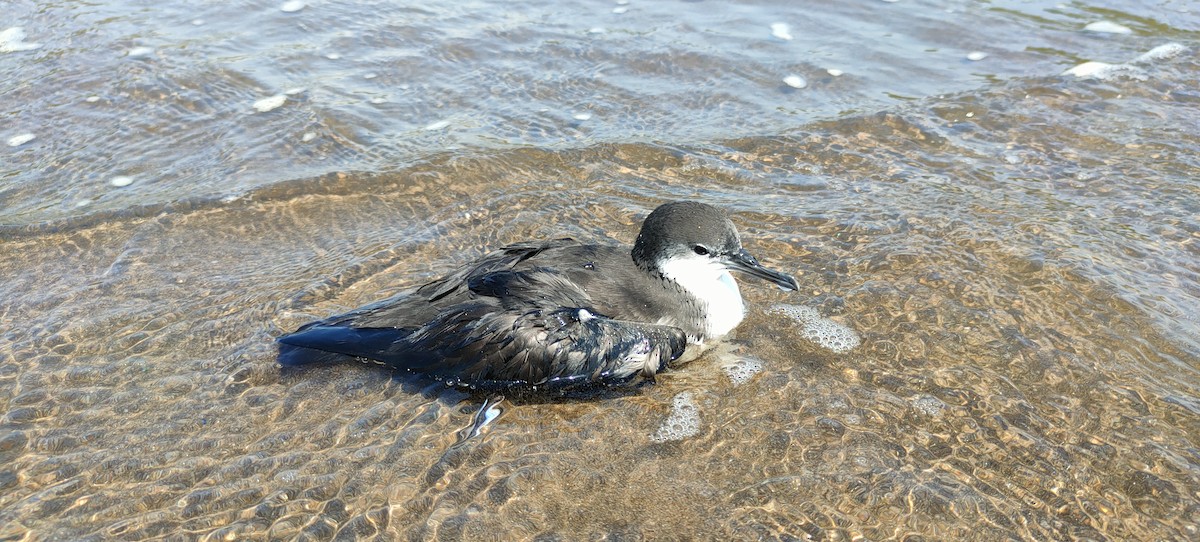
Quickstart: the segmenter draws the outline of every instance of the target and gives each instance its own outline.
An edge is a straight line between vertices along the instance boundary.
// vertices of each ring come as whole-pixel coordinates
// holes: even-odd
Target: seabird
[[[649,379],[672,363],[688,361],[730,333],[744,319],[745,307],[731,270],[764,279],[788,290],[799,290],[794,277],[765,267],[743,249],[737,229],[724,212],[708,204],[687,201],[662,204],[647,217],[632,249],[581,243],[568,238],[508,245],[460,268],[443,278],[373,304],[302,326],[296,332],[280,337],[280,363],[293,367],[344,355],[431,377],[452,386],[481,391],[548,391],[596,385],[619,385]]]

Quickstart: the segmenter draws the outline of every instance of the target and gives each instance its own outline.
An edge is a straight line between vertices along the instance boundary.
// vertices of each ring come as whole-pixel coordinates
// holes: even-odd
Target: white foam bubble
[[[1133,30],[1123,25],[1109,21],[1099,21],[1088,24],[1084,28],[1084,30],[1099,33],[1126,34],[1131,34]]]
[[[317,134],[313,132],[306,132],[301,136],[301,141],[306,143],[314,140],[317,136]]]
[[[284,105],[287,99],[286,95],[282,94],[275,95],[255,101],[253,105],[255,110],[261,113],[268,112]]]
[[[301,0],[290,0],[283,3],[280,8],[281,12],[289,13],[298,12],[306,7],[306,3]]]
[[[738,357],[722,365],[722,369],[735,386],[743,384],[747,382],[763,370],[764,366],[760,360],[748,357]]]
[[[979,61],[984,59],[988,57],[987,53],[979,51],[973,51],[966,54],[966,59],[973,61]]]
[[[429,124],[424,127],[424,130],[431,131],[440,130],[445,128],[449,126],[450,122],[447,120],[442,120]]]
[[[152,47],[141,46],[135,47],[129,50],[126,55],[129,58],[138,59],[147,58],[153,55],[155,51]]]
[[[40,48],[42,44],[25,42],[26,34],[21,27],[10,27],[0,32],[0,53],[27,51]]]
[[[826,70],[828,74],[834,77],[839,77],[844,74],[843,70],[832,68]]]
[[[36,135],[31,133],[25,133],[10,137],[7,141],[8,146],[15,147],[23,145],[36,139]]]
[[[1135,64],[1146,63],[1169,59],[1180,55],[1187,51],[1186,47],[1177,43],[1168,43],[1156,47],[1134,59],[1131,63]]]
[[[99,96],[90,96],[85,99],[86,102],[91,103],[95,103],[101,100]]]
[[[325,55],[325,58],[332,60],[337,60],[341,58],[341,55],[337,53],[329,53]]]
[[[115,176],[110,180],[110,184],[115,187],[124,187],[128,186],[133,183],[133,178],[129,176],[125,176]]]
[[[855,331],[847,326],[821,316],[817,310],[811,307],[796,305],[776,305],[771,311],[788,316],[801,325],[801,336],[835,353],[843,353],[851,350],[859,346],[861,340]]]
[[[700,426],[699,410],[690,392],[682,392],[674,397],[672,403],[672,410],[667,418],[651,437],[654,442],[663,442],[681,440],[698,434]]]
[[[947,407],[946,403],[935,397],[927,395],[923,395],[913,398],[911,401],[912,405],[919,411],[931,417],[940,415]]]
[[[623,14],[627,12],[629,7],[625,6],[619,6],[614,8],[613,7],[612,13],[617,14]]]
[[[575,120],[584,121],[588,120],[592,118],[592,114],[588,113],[579,113],[572,116]]]
[[[1115,65],[1107,63],[1094,61],[1088,61],[1067,70],[1062,75],[1073,75],[1080,78],[1091,77],[1097,77],[1112,71]]]
[[[1116,64],[1094,61],[1085,62],[1065,71],[1062,75],[1073,75],[1078,78],[1093,78],[1105,80],[1120,78],[1128,78],[1143,81],[1149,78],[1148,73],[1139,66],[1170,59],[1186,52],[1187,48],[1179,43],[1169,43],[1156,47],[1132,60],[1128,63]]]
[[[802,76],[796,75],[789,75],[783,79],[783,82],[790,87],[800,89],[807,87],[807,82]]]
[[[288,89],[283,93],[288,96],[292,96],[301,94],[306,93],[307,89],[303,87],[296,87]]]
[[[789,25],[779,22],[781,23],[774,23],[770,25],[772,36],[778,39],[789,41],[793,39],[793,35],[791,34]]]

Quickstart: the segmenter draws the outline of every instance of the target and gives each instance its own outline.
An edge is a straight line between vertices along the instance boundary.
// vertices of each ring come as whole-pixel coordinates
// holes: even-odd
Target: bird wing
[[[278,339],[285,345],[319,350],[374,360],[391,367],[421,373],[457,386],[491,390],[510,389],[559,389],[584,385],[625,383],[637,376],[651,377],[684,352],[687,338],[682,330],[674,327],[612,319],[594,310],[586,293],[560,273],[548,268],[534,268],[521,271],[502,270],[477,274],[464,281],[473,298],[446,308],[430,321],[409,329],[315,325]],[[281,349],[281,361],[287,363]]]
[[[421,324],[430,319],[445,306],[461,302],[470,297],[469,285],[472,280],[499,271],[507,271],[549,249],[579,245],[568,237],[553,240],[512,244],[491,252],[437,280],[428,283],[416,289],[305,326],[351,326],[361,328],[375,327],[382,328],[410,328]]]

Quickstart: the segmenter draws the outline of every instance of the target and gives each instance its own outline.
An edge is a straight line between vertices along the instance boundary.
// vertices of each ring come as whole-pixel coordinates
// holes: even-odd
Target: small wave
[[[1126,63],[1117,64],[1095,61],[1085,62],[1065,71],[1062,75],[1073,75],[1078,78],[1093,78],[1103,80],[1111,80],[1121,78],[1135,79],[1141,81],[1148,79],[1149,75],[1141,66],[1155,63],[1177,57],[1188,49],[1179,43],[1169,43],[1154,48],[1147,52]]]

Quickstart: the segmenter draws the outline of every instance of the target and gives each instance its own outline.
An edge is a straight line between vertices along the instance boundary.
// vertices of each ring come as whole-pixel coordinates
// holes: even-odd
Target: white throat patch
[[[715,339],[728,334],[744,319],[745,309],[739,288],[728,270],[716,260],[702,256],[686,256],[668,261],[660,267],[663,275],[677,283],[700,300],[707,324],[704,339]]]

